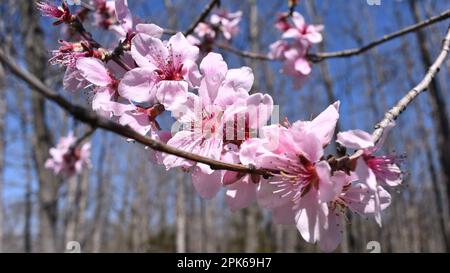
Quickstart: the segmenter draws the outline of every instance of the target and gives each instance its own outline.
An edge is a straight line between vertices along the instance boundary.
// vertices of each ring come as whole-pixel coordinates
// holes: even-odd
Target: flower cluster
[[[200,22],[194,30],[194,35],[188,35],[187,38],[192,44],[198,46],[202,52],[208,53],[212,50],[213,44],[219,37],[218,33],[221,33],[225,41],[229,41],[239,33],[239,24],[241,20],[242,16],[242,11],[230,12],[224,9],[217,9],[210,17],[209,21],[205,22]]]
[[[224,162],[243,165],[264,170],[265,175],[213,169],[207,164],[192,161],[166,153],[152,152],[151,158],[168,169],[178,168],[191,173],[193,185],[201,197],[210,199],[224,189],[226,202],[231,211],[247,207],[255,200],[261,207],[271,211],[274,224],[295,224],[303,238],[310,243],[317,243],[325,251],[334,251],[341,239],[346,212],[351,212],[374,218],[381,226],[381,212],[389,206],[391,198],[385,187],[394,187],[402,183],[402,173],[398,166],[401,156],[375,156],[384,141],[375,142],[370,134],[357,130],[337,133],[337,142],[349,149],[358,149],[360,155],[343,167],[338,166],[324,154],[324,150],[332,141],[339,116],[340,101],[332,104],[311,121],[297,121],[293,123],[267,125],[274,111],[274,103],[271,96],[251,90],[255,79],[249,66],[230,69],[220,54],[211,52],[199,60],[199,47],[192,45],[181,32],[162,41],[162,28],[152,24],[134,24],[126,0],[116,0],[110,12],[116,16],[116,29],[108,28],[119,34],[121,52],[92,47],[91,41],[62,42],[62,47],[53,53],[52,62],[67,66],[64,81],[65,89],[71,91],[89,90],[94,111],[123,125],[127,125],[142,135],[148,135],[177,149]],[[284,72],[294,71],[296,76],[309,74],[310,66],[304,55],[310,45],[321,41],[320,26],[306,25],[300,14],[294,12],[292,16],[293,26],[288,21],[286,15],[280,18],[276,26],[283,31],[283,38],[293,38],[292,44],[282,40],[273,45],[272,56],[285,60]],[[68,173],[78,171],[87,158],[88,148],[72,149],[73,137],[68,137],[50,151],[52,158],[46,164],[57,173]],[[225,38],[232,36],[241,14],[221,13],[211,16],[211,23],[219,26]],[[164,111],[168,111],[175,120],[170,132],[161,130],[156,118]],[[215,30],[202,24],[195,30],[198,36],[215,36]]]
[[[45,163],[45,167],[53,170],[55,174],[60,175],[67,178],[68,177],[81,173],[82,169],[91,166],[90,157],[90,151],[91,147],[90,143],[85,143],[81,145],[77,145],[77,140],[71,131],[67,137],[61,137],[59,141],[56,146],[50,149],[50,157]]]
[[[303,16],[297,12],[293,12],[291,16],[287,14],[283,14],[279,16],[275,25],[278,30],[282,32],[281,39],[275,42],[270,45],[270,51],[268,55],[271,58],[279,60],[283,62],[282,73],[291,76],[293,79],[293,85],[296,89],[300,88],[310,74],[312,69],[310,63],[307,58],[307,54],[311,46],[321,42],[323,38],[320,33],[323,29],[323,25],[310,25],[306,23]],[[292,23],[288,20],[291,18]]]

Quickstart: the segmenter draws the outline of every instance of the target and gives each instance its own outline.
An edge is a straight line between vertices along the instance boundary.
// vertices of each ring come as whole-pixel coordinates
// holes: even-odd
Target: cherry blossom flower
[[[113,104],[114,98],[117,94],[117,88],[119,81],[108,70],[101,61],[95,58],[82,58],[77,61],[76,67],[83,77],[95,87],[93,90],[94,92],[94,96],[92,100],[92,106],[93,110],[105,116],[110,117],[112,112],[110,108]]]
[[[201,61],[200,70],[202,77],[198,90],[198,95],[189,93],[185,107],[173,111],[172,113],[184,127],[169,140],[168,144],[179,149],[191,152],[211,158],[220,160],[222,156],[226,157],[227,150],[223,147],[228,144],[238,145],[251,136],[252,131],[266,123],[272,111],[273,101],[270,96],[257,93],[252,95],[248,95],[254,79],[251,69],[247,67],[229,70],[221,55],[214,53],[210,53]],[[204,164],[196,163],[171,155],[165,155],[163,162],[167,168],[179,167],[188,168],[194,167],[192,177],[195,188],[202,197],[209,199],[215,196],[221,187],[222,171],[214,171]]]
[[[230,12],[223,9],[220,9],[210,16],[210,23],[220,29],[226,40],[230,40],[239,33],[239,24],[241,20],[242,15],[242,11]]]
[[[195,34],[200,38],[204,38],[213,39],[216,37],[216,33],[213,28],[209,24],[202,22],[200,22],[194,30]]]
[[[158,102],[162,104],[169,110],[186,102],[190,70],[196,67],[195,61],[198,55],[199,51],[198,47],[191,45],[181,33],[178,33],[165,42],[146,34],[141,33],[132,38],[131,55],[139,67],[128,71],[123,77],[119,85],[119,94],[123,97],[131,101],[139,103],[148,103],[152,106]]]
[[[61,137],[56,147],[51,148],[49,152],[51,157],[45,162],[45,167],[53,170],[55,174],[60,175],[67,178],[73,175],[81,173],[82,169],[85,167],[91,167],[90,156],[90,150],[91,146],[90,143],[86,143],[80,146],[74,146],[77,140],[74,136],[73,133],[69,133],[69,135],[65,137]]]
[[[294,25],[289,28],[285,30],[282,36],[284,38],[291,38],[299,40],[303,40],[308,42],[312,44],[320,43],[323,39],[320,33],[323,29],[323,25],[307,25],[302,15],[297,12],[294,12],[291,17]]]
[[[279,174],[275,175],[266,181],[260,181],[257,197],[259,205],[271,210],[274,222],[280,224],[296,224],[303,238],[308,242],[313,243],[320,240],[321,231],[316,228],[326,229],[326,225],[315,225],[319,219],[321,224],[326,223],[324,217],[328,212],[327,202],[331,202],[341,190],[342,186],[334,182],[328,162],[322,159],[324,151],[324,147],[330,143],[338,118],[339,102],[336,102],[311,121],[299,121],[286,128],[280,125],[272,125],[263,127],[263,135],[261,145],[252,148],[261,154],[256,157],[256,167],[279,170]],[[318,212],[323,213],[322,217]]]
[[[312,69],[311,64],[306,57],[307,52],[309,47],[303,43],[298,42],[293,45],[291,45],[288,49],[284,51],[284,60],[282,68],[282,73],[291,76],[293,80],[293,87],[296,89],[300,88],[311,73]]]
[[[117,19],[115,15],[115,1],[113,0],[92,0],[91,3],[93,7],[95,7],[94,21],[94,25],[106,29],[108,29],[115,24],[116,24]]]
[[[366,169],[368,174],[368,185],[373,189],[376,185],[375,181],[381,185],[393,187],[400,185],[402,182],[403,174],[398,165],[402,161],[402,157],[394,154],[390,155],[377,156],[373,155],[382,147],[387,131],[394,126],[393,122],[386,131],[385,129],[384,135],[377,144],[375,144],[370,134],[361,130],[352,130],[339,133],[337,137],[337,142],[338,142],[345,147],[352,149],[361,149],[365,152],[357,164],[361,167],[356,170],[361,170]]]
[[[286,59],[285,54],[288,49],[289,51],[290,46],[288,42],[284,40],[278,40],[270,45],[269,48],[270,50],[268,56],[273,59],[276,59],[284,61]]]

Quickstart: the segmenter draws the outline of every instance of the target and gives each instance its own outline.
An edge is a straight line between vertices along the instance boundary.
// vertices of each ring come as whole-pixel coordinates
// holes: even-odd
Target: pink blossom
[[[335,182],[331,174],[331,168],[327,161],[323,160],[324,147],[330,142],[339,116],[338,112],[339,102],[330,106],[313,120],[309,122],[297,122],[288,128],[278,125],[264,126],[263,131],[262,146],[257,147],[261,154],[256,157],[256,167],[281,171],[266,181],[261,181],[257,194],[259,203],[262,207],[269,208],[272,212],[275,224],[296,224],[303,238],[307,241],[313,243],[317,241],[321,241],[320,237],[327,225],[326,218],[328,211],[327,203],[333,200],[338,193],[342,190],[342,186]]]
[[[374,142],[371,135],[369,133],[359,130],[351,130],[349,131],[338,133],[337,143],[338,142],[345,147],[352,149],[360,149],[364,150],[364,154],[358,163],[361,163],[361,168],[368,169],[370,178],[375,177],[377,182],[382,185],[386,185],[392,187],[400,185],[403,177],[402,172],[398,166],[402,158],[401,156],[393,155],[376,156],[374,155],[382,146],[386,133],[384,133],[384,137],[376,144]],[[368,181],[368,186],[372,188],[376,187],[376,183],[372,183]],[[394,123],[389,126],[394,126]]]
[[[92,0],[92,4],[95,8],[94,21],[94,25],[105,29],[109,29],[110,27],[116,23],[115,10],[115,1],[113,0]]]
[[[283,14],[278,15],[275,25],[276,28],[281,31],[284,32],[293,27],[288,21],[289,16],[287,13],[283,13]]]
[[[118,81],[108,70],[101,61],[95,58],[80,58],[77,62],[76,67],[82,76],[96,88],[93,89],[94,95],[92,101],[92,107],[94,111],[98,112],[103,115],[109,117],[113,111],[112,112],[110,108],[114,100],[114,96],[117,96],[117,91]]]
[[[273,102],[270,96],[257,93],[252,95],[248,95],[254,79],[251,69],[247,67],[229,70],[221,55],[214,53],[210,53],[201,61],[200,68],[202,78],[198,88],[198,96],[190,93],[184,108],[175,109],[172,113],[184,127],[169,140],[168,144],[179,149],[191,152],[211,158],[219,160],[223,157],[227,157],[224,146],[228,144],[238,145],[251,136],[251,132],[266,122],[272,113]],[[204,164],[199,164],[171,155],[165,155],[163,162],[167,168],[180,167],[188,168],[193,167],[193,172],[192,176],[194,185],[201,196],[205,198],[212,198],[221,189],[222,172],[212,170]]]
[[[198,55],[199,51],[198,47],[191,45],[181,33],[178,33],[165,42],[146,34],[141,33],[132,38],[131,54],[135,61],[139,67],[131,70],[126,73],[120,83],[119,88],[119,94],[123,97],[131,101],[139,103],[149,103],[152,105],[158,102],[162,103],[168,110],[186,102],[189,76],[189,71],[196,67],[195,61]]]
[[[288,49],[284,51],[284,60],[282,68],[282,73],[293,77],[293,84],[296,89],[300,88],[306,80],[312,71],[312,67],[306,56],[309,46],[303,43],[298,42],[293,45],[291,45]]]
[[[197,26],[194,31],[196,35],[200,38],[202,38],[206,37],[209,39],[214,39],[216,35],[216,33],[212,27],[208,24],[206,23],[200,22]]]
[[[130,104],[126,105],[126,104],[113,103],[109,105],[109,109],[113,108],[117,109],[114,113],[119,116],[120,116],[119,121],[120,124],[129,126],[137,132],[145,136],[149,131],[153,137],[159,129],[160,131],[160,127],[155,118],[164,111],[164,107],[160,104],[156,104],[150,107],[146,108],[141,107]]]
[[[211,14],[210,23],[216,26],[220,29],[226,40],[230,40],[231,39],[238,34],[239,30],[239,24],[241,20],[242,15],[242,11],[231,12],[225,11],[227,10],[219,9],[221,10],[217,10],[212,16]]]
[[[288,49],[289,51],[290,46],[288,42],[284,40],[279,40],[273,43],[269,46],[270,50],[268,56],[273,59],[284,60],[285,60],[285,54]]]
[[[302,15],[295,11],[292,15],[292,20],[295,26],[292,26],[285,31],[282,36],[284,38],[292,38],[305,41],[312,44],[319,43],[323,40],[321,33],[319,32],[323,30],[323,25],[307,25]]]
[[[375,218],[378,224],[381,226],[381,197],[379,193],[385,190],[381,187],[386,185],[393,187],[401,184],[403,177],[402,172],[397,164],[401,161],[401,157],[395,155],[381,156],[376,156],[373,154],[380,149],[384,141],[386,135],[386,131],[385,133],[380,141],[376,145],[374,142],[371,135],[361,130],[349,130],[351,131],[342,132],[337,135],[337,142],[346,147],[352,149],[362,149],[365,153],[357,160],[355,172],[361,182],[365,183],[370,190],[375,194]],[[394,126],[393,122],[390,127]]]
[[[313,192],[314,194],[305,195],[299,202],[299,208],[295,216],[297,227],[304,239],[311,243],[317,242],[322,251],[329,252],[333,251],[341,241],[344,228],[343,219],[347,219],[345,215],[347,209],[362,216],[367,217],[375,214],[375,196],[363,183],[351,183],[357,179],[353,176],[349,176],[343,172],[337,170],[331,178],[336,190],[336,194],[328,203],[317,202],[317,192]],[[382,211],[390,205],[390,195],[382,189],[379,193]]]
[[[45,167],[49,169],[53,169],[54,173],[65,177],[69,177],[73,175],[81,172],[83,167],[90,167],[90,150],[91,146],[90,143],[85,143],[80,147],[75,145],[77,140],[71,132],[67,137],[61,137],[56,147],[51,148],[49,152],[51,157],[45,162]]]

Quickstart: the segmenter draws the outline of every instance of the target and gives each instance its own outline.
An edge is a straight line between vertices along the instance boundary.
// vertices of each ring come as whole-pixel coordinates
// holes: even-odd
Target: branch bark
[[[427,89],[428,89],[439,69],[445,60],[449,52],[450,46],[450,26],[443,41],[442,48],[438,56],[435,60],[422,80],[402,98],[399,100],[395,106],[385,113],[384,118],[375,126],[376,130],[372,134],[374,141],[378,141],[381,137],[384,131],[391,121],[395,121],[398,117],[406,108],[416,97]]]
[[[110,131],[127,138],[130,138],[157,151],[175,155],[193,161],[206,164],[215,169],[221,169],[269,176],[272,170],[258,169],[238,164],[231,164],[201,156],[180,150],[155,140],[149,137],[141,135],[129,127],[124,126],[95,114],[89,111],[85,108],[71,103],[67,100],[49,88],[37,78],[28,72],[23,70],[0,49],[0,59],[13,73],[26,82],[33,88],[32,90],[37,92],[55,103],[70,114],[75,118],[94,127],[101,128]]]

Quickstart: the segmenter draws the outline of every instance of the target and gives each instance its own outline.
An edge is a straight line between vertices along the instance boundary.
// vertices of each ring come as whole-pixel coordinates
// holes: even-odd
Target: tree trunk
[[[39,183],[39,244],[41,252],[56,252],[56,246],[57,227],[58,211],[58,202],[57,195],[59,187],[59,181],[50,170],[47,170],[44,165],[46,160],[49,156],[48,152],[52,145],[52,138],[45,120],[45,100],[36,92],[32,92],[31,99],[33,115],[32,120],[34,131],[32,144],[33,146],[33,157]],[[25,54],[25,60],[29,71],[38,78],[44,81],[45,77],[47,58],[42,30],[39,24],[40,18],[33,1],[20,1],[21,23],[23,27],[22,36]]]
[[[450,145],[447,144],[450,142],[450,131],[445,99],[442,94],[441,88],[436,78],[431,83],[429,89],[429,96],[433,116],[436,123],[437,147],[439,147],[437,152],[442,172],[442,178],[445,182],[446,188],[447,200],[450,200]],[[427,38],[424,31],[417,31],[416,35],[419,45],[420,55],[425,68],[432,66],[432,58],[430,52],[427,47]],[[421,21],[419,7],[417,1],[409,1],[411,11],[416,22]],[[450,251],[448,243],[447,244],[447,252]],[[450,202],[448,202],[449,210],[450,212]]]
[[[176,205],[176,253],[182,253],[186,252],[186,213],[185,209],[186,205],[185,200],[185,188],[184,173],[179,171],[177,179],[177,186]]]
[[[6,135],[5,133],[7,106],[6,100],[5,79],[5,75],[4,70],[2,65],[0,63],[0,253],[4,251],[3,246],[3,233],[4,235],[3,226],[4,213],[3,200],[3,194],[4,172],[4,161],[5,163],[4,157],[5,153],[4,153],[6,141],[5,139]]]

